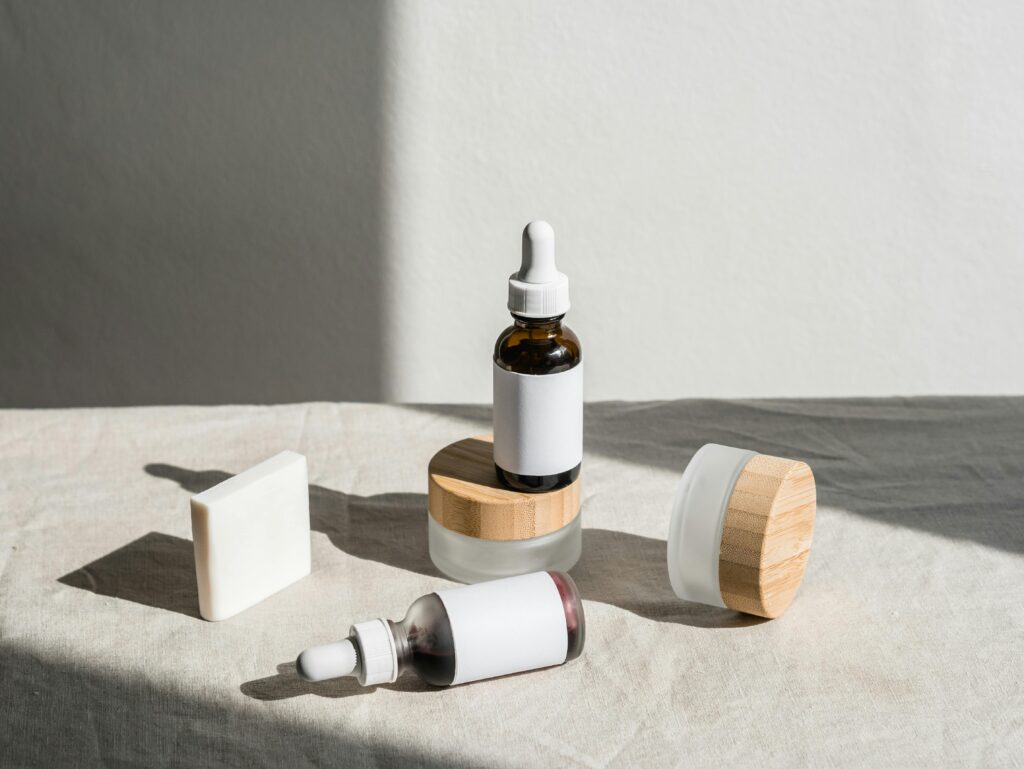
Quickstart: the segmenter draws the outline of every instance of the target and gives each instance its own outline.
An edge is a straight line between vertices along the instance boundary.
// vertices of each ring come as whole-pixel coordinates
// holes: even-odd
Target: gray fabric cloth
[[[450,583],[435,572],[426,553],[426,461],[445,443],[486,430],[490,410],[480,407],[305,404],[273,407],[159,408],[0,412],[0,682],[0,762],[5,766],[561,766],[1017,766],[1024,745],[1024,398],[911,400],[606,403],[587,406],[583,558],[573,572],[587,601],[588,637],[583,657],[563,667],[436,691],[410,677],[365,691],[348,679],[315,685],[296,679],[291,662],[302,647],[343,637],[350,623],[379,616],[399,618],[414,597]],[[696,448],[709,440],[808,461],[819,479],[819,513],[807,578],[788,614],[771,622],[678,601],[670,591],[665,564],[669,503],[678,475]],[[245,613],[218,624],[198,619],[187,497],[285,448],[301,451],[310,460],[314,574]]]

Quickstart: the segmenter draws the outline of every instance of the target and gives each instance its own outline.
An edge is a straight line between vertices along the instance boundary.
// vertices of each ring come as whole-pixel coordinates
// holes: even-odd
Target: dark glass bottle
[[[561,321],[570,307],[568,276],[557,270],[555,259],[555,238],[552,226],[539,220],[530,222],[522,232],[522,258],[520,269],[508,277],[508,308],[515,322],[498,337],[493,354],[493,455],[498,481],[508,488],[522,492],[549,492],[572,484],[579,475],[582,458],[583,394],[583,371],[580,341]]]
[[[357,677],[360,683],[367,686],[393,681],[404,672],[412,671],[429,684],[445,686],[568,662],[581,655],[585,642],[585,618],[581,596],[572,578],[565,572],[541,572],[427,594],[416,599],[401,622],[377,620],[354,625],[350,637],[342,641],[305,650],[296,660],[297,671],[306,679],[316,681],[348,675]],[[551,625],[553,602],[557,602],[565,619],[564,634],[559,621]]]
[[[424,680],[432,685],[447,686],[453,682],[456,670],[454,644],[451,625],[440,597],[435,592],[419,597],[412,605],[401,622],[388,621],[395,640],[399,676],[407,670],[413,670]]]
[[[566,662],[573,660],[581,655],[585,644],[585,620],[582,599],[576,584],[568,574],[564,572],[552,571],[548,573],[554,582],[561,598],[566,619],[567,641],[567,647]]]
[[[528,375],[543,375],[556,374],[568,371],[583,362],[580,341],[572,330],[561,322],[565,314],[547,318],[527,318],[513,314],[514,323],[503,331],[495,344],[494,361],[497,366],[510,372]],[[545,475],[531,475],[515,473],[504,469],[495,464],[498,480],[506,487],[514,490],[528,492],[542,492],[554,490],[571,484],[579,476],[580,464],[558,473]]]

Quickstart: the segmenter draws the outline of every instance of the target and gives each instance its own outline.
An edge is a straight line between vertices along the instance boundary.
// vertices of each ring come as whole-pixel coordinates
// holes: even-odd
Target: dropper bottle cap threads
[[[362,686],[369,686],[394,682],[398,675],[398,663],[395,639],[387,622],[381,618],[353,625],[350,635],[355,638],[358,644],[360,655],[359,681]]]
[[[531,222],[524,228],[522,238],[522,261],[520,270],[509,277],[508,308],[513,314],[528,318],[547,318],[563,315],[570,309],[568,282],[567,276],[557,271],[555,260],[555,241],[553,228],[545,221],[537,220]]]

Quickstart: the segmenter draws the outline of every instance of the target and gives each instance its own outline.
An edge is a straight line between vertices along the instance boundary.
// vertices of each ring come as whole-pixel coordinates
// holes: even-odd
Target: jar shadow
[[[688,602],[677,597],[671,589],[667,565],[667,541],[612,530],[583,528],[583,553],[576,566],[570,571],[585,599],[617,606],[647,619],[704,628],[742,628],[765,623],[767,619],[729,609]]]
[[[585,600],[613,605],[654,621],[708,628],[739,628],[759,624],[765,619],[729,610],[681,601],[671,590],[666,565],[667,543],[663,540],[603,529],[583,528],[583,555],[571,571]],[[426,494],[389,493],[365,497],[313,485],[309,486],[311,528],[326,535],[337,548],[353,556],[429,576],[444,578],[430,559],[428,550]],[[58,580],[69,586],[198,618],[198,603],[191,541],[153,532],[92,562]],[[152,476],[172,480],[191,493],[198,493],[232,476],[221,470],[191,470],[164,464],[148,464],[144,469]],[[301,679],[280,682],[280,686],[295,686]]]

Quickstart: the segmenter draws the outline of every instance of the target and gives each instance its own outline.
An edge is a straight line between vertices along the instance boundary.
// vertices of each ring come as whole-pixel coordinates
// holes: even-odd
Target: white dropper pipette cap
[[[301,653],[296,660],[297,673],[311,682],[351,675],[357,677],[361,685],[369,686],[396,681],[398,673],[398,662],[394,636],[387,622],[381,619],[376,619],[351,626],[349,638],[333,643],[309,648]]]
[[[547,318],[565,314],[570,307],[567,275],[557,271],[555,263],[555,244],[553,228],[545,221],[531,221],[524,229],[522,237],[522,261],[520,270],[509,277],[508,309],[516,315],[531,318]]]
[[[309,648],[303,651],[296,660],[296,669],[300,676],[311,681],[318,681],[350,675],[354,673],[358,665],[358,659],[354,644],[350,640],[346,639],[337,642]]]

